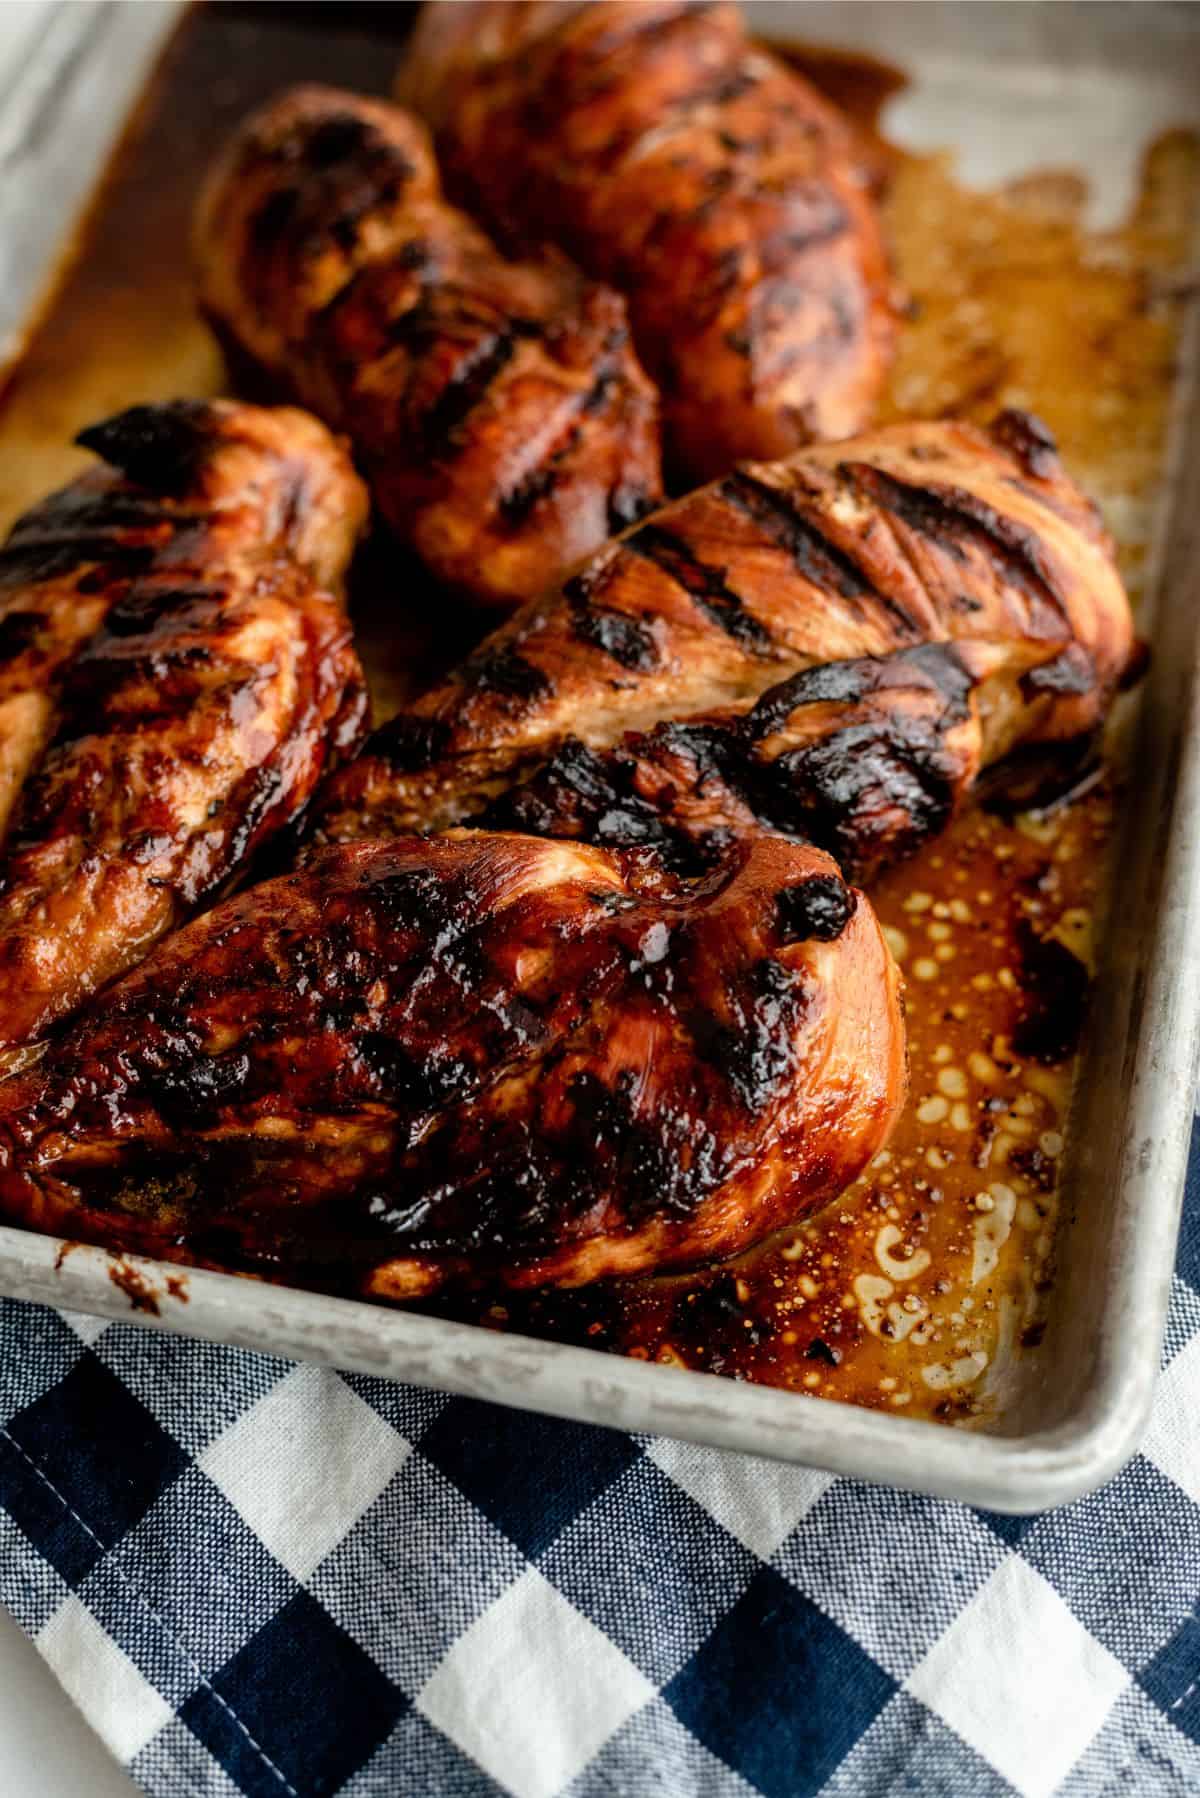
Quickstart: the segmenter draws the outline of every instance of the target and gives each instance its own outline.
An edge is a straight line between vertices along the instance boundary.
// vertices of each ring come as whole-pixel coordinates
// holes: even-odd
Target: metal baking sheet
[[[1110,1476],[1134,1448],[1150,1402],[1174,1251],[1200,1040],[1200,435],[1193,317],[1178,361],[1174,428],[1151,591],[1141,618],[1155,652],[1138,704],[1116,886],[1063,1165],[1057,1275],[1043,1344],[1023,1355],[1010,1400],[989,1423],[968,1431],[580,1348],[197,1270],[187,1272],[0,1227],[0,1293],[605,1424],[678,1436],[1018,1511],[1066,1501]],[[951,147],[966,180],[984,187],[1039,167],[1083,169],[1095,219],[1116,220],[1127,208],[1141,148],[1163,128],[1200,121],[1200,18],[1187,6],[871,4],[852,6],[775,2],[746,8],[756,26],[774,36],[862,50],[902,66],[910,80],[887,116],[887,133],[914,148]],[[47,9],[51,25],[23,57],[20,83],[0,84],[0,227],[0,315],[0,343],[11,360],[75,230],[86,194],[181,8],[168,0]],[[123,403],[128,372],[95,354],[95,410]]]

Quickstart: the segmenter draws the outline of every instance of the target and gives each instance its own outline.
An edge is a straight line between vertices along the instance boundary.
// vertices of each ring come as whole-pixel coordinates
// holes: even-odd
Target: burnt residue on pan
[[[896,1137],[863,1178],[823,1213],[738,1262],[687,1277],[473,1303],[461,1312],[497,1329],[515,1329],[916,1415],[964,1422],[1002,1402],[1004,1364],[1017,1344],[1038,1337],[1052,1268],[1057,1171],[1064,1153],[1072,1057],[1104,893],[1114,785],[1089,776],[1073,802],[1016,815],[976,810],[873,892],[906,976],[913,1098]],[[851,114],[859,129],[864,176],[882,193],[899,283],[909,308],[883,416],[957,414],[984,421],[1004,406],[1031,408],[1047,419],[1075,476],[1101,498],[1135,596],[1143,576],[1164,446],[1183,288],[1200,180],[1196,139],[1174,132],[1148,148],[1137,206],[1121,229],[1097,235],[1085,229],[1083,183],[1060,173],[1033,177],[986,195],[960,186],[950,157],[909,155],[889,142],[881,111],[904,77],[869,59],[808,49],[788,53]],[[10,382],[0,414],[0,526],[83,464],[69,445],[80,428],[138,400],[221,391],[231,380],[194,308],[186,244],[195,191],[214,152],[244,113],[296,80],[315,78],[377,94],[389,86],[407,8],[220,5],[187,17],[115,161],[61,289]],[[483,627],[440,603],[394,545],[377,536],[358,562],[352,601],[379,718],[469,649]],[[514,682],[520,670],[492,668],[488,678]]]

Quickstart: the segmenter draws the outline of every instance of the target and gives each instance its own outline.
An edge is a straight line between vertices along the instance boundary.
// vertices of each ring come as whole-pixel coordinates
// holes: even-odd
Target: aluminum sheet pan
[[[1111,1476],[1135,1446],[1150,1404],[1174,1253],[1200,1040],[1200,437],[1193,317],[1177,375],[1176,417],[1149,620],[1155,655],[1139,704],[1117,886],[1066,1151],[1057,1281],[1044,1343],[1024,1357],[1014,1397],[987,1426],[967,1431],[674,1368],[212,1273],[179,1270],[0,1227],[0,1293],[408,1381],[545,1412],[776,1457],[1016,1512],[1067,1501]],[[1194,121],[1200,104],[1200,15],[1187,6],[864,4],[852,6],[776,2],[747,8],[755,25],[773,35],[858,48],[902,65],[911,81],[887,117],[888,132],[911,147],[952,146],[967,180],[985,185],[1039,166],[1083,167],[1098,218],[1118,218],[1129,199],[1138,150],[1164,126]],[[180,9],[169,0],[48,9],[51,24],[23,60],[20,81],[0,89],[0,343],[11,357],[72,233],[85,195]]]

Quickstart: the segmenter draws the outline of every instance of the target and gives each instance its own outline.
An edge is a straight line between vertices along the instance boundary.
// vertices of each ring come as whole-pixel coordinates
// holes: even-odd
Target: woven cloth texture
[[[609,1798],[931,1794],[1185,1794],[1200,1788],[1200,1145],[1197,1133],[1156,1405],[1142,1449],[1109,1486],[1069,1507],[1019,1519],[670,1441],[619,1434],[8,1301],[0,1303],[0,1593],[69,1693],[138,1783],[156,1798],[308,1798],[319,1793],[431,1798]]]

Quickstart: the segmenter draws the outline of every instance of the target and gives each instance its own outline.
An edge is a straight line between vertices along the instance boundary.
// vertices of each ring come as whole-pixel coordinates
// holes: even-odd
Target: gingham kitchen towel
[[[1200,1792],[1200,1147],[1198,1132],[1158,1401],[1143,1450],[1103,1492],[1036,1519],[1013,1519],[717,1452],[586,1428],[9,1302],[0,1307],[0,1592],[70,1694],[144,1789],[163,1798],[296,1798],[335,1793],[411,1798],[618,1798],[828,1794],[1179,1794]]]

